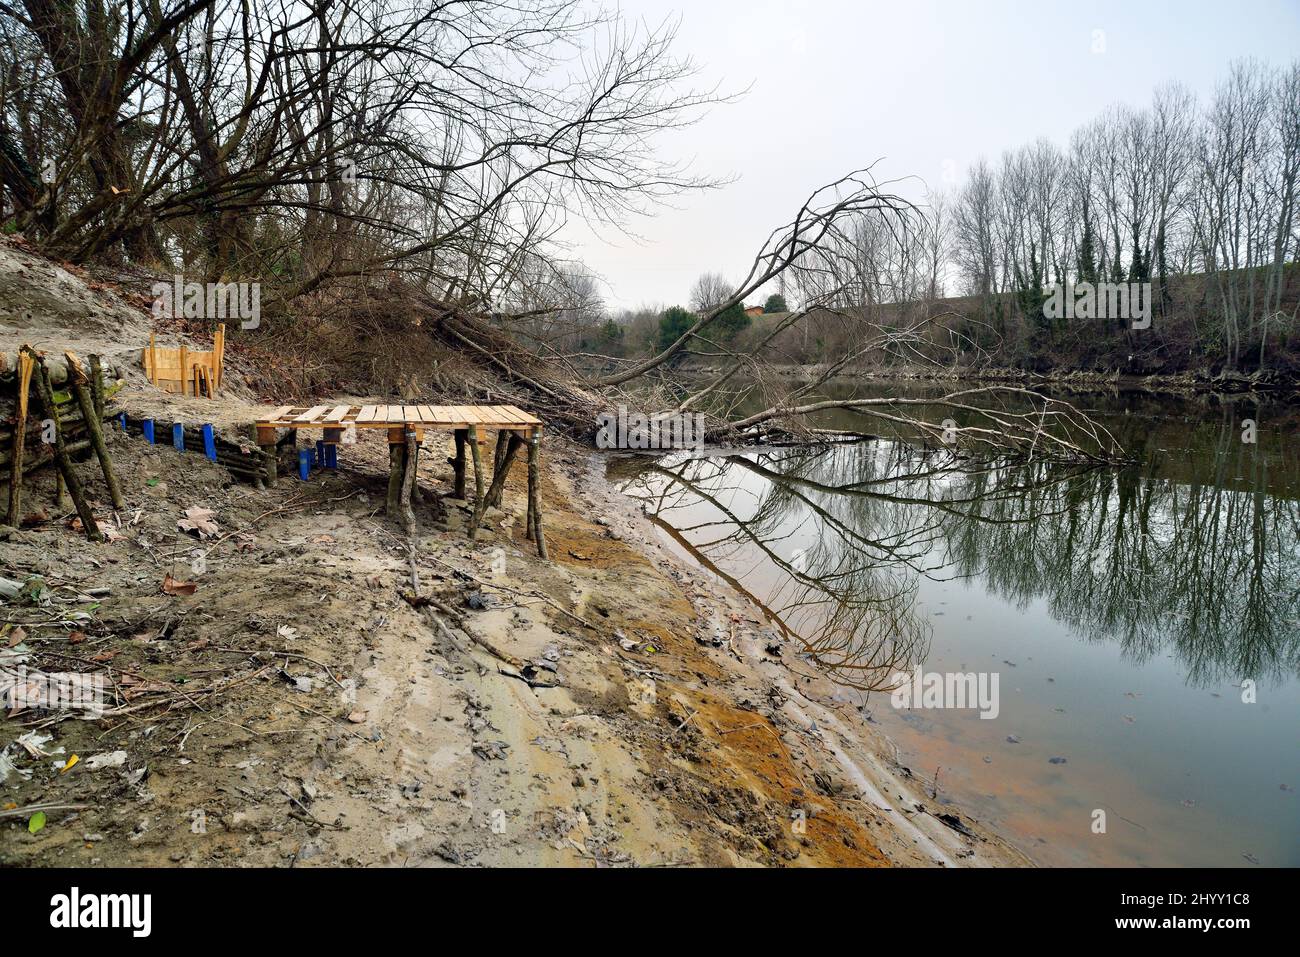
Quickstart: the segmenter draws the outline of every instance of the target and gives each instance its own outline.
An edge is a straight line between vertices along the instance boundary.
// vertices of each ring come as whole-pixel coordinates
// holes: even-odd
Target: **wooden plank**
[[[432,406],[424,405],[418,407],[422,422],[428,424],[436,424],[438,420],[435,415]]]
[[[420,423],[422,420],[420,415],[418,406],[412,406],[404,405],[402,407],[403,421],[407,423]]]
[[[360,407],[360,411],[355,419],[358,424],[373,422],[377,413],[377,407],[372,405],[365,405]]]
[[[323,421],[327,423],[342,423],[351,409],[351,405],[343,405],[337,406],[324,417]]]
[[[319,416],[328,411],[328,406],[320,405],[322,406],[314,406],[294,419],[295,423],[302,424],[307,424],[315,422]]]
[[[292,411],[293,406],[283,406],[277,408],[267,417],[258,421],[265,423],[274,423],[279,422],[282,418]]]
[[[530,425],[541,424],[541,420],[532,414],[511,405],[501,407],[513,416],[516,422]]]

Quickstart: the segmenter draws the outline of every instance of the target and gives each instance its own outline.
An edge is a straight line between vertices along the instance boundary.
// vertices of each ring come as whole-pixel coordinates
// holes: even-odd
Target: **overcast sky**
[[[959,186],[972,162],[1045,135],[1064,145],[1073,129],[1116,101],[1145,106],[1157,84],[1176,78],[1204,100],[1235,58],[1252,56],[1279,65],[1300,55],[1300,0],[1125,2],[977,0],[622,0],[624,16],[654,24],[680,14],[678,54],[692,56],[702,69],[702,82],[750,92],[737,104],[715,107],[698,125],[662,139],[669,156],[694,158],[696,173],[739,178],[716,191],[687,195],[654,217],[633,222],[638,240],[573,224],[567,229],[574,256],[605,280],[607,301],[616,307],[686,302],[691,284],[702,271],[719,271],[736,282],[747,270],[758,245],[771,229],[787,221],[812,189],[879,158],[878,178],[920,177],[894,190],[919,200],[927,184],[935,188]]]

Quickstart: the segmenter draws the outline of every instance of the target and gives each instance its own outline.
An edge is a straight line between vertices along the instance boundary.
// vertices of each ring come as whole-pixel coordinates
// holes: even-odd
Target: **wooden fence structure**
[[[208,351],[190,349],[183,344],[174,349],[157,346],[155,335],[151,332],[149,345],[143,350],[143,363],[147,376],[152,383],[167,392],[198,396],[202,394],[213,398],[222,385],[225,333],[225,325],[220,323],[214,336],[213,349]]]

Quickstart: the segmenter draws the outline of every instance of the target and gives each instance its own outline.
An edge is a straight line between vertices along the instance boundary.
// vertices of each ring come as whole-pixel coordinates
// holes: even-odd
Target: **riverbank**
[[[5,721],[0,858],[6,865],[203,866],[256,865],[872,866],[1023,863],[1023,858],[967,817],[927,798],[924,785],[890,760],[887,742],[798,689],[799,680],[773,653],[757,612],[663,551],[648,523],[604,480],[599,458],[558,438],[548,440],[545,484],[551,563],[540,562],[522,540],[524,489],[514,481],[477,544],[467,542],[465,503],[431,493],[420,506],[415,589],[405,543],[381,514],[387,459],[380,439],[345,448],[344,469],[260,491],[238,484],[214,464],[114,431],[111,442],[129,504],[105,544],[87,543],[62,514],[33,515],[27,527],[7,532],[3,576],[41,583],[35,602],[5,606],[7,663],[45,671],[91,671],[109,676],[109,711],[97,720],[52,720],[47,713],[15,713]],[[451,477],[434,439],[419,480],[430,493],[446,491]],[[202,540],[176,526],[194,508],[210,509],[216,532]],[[32,502],[53,500],[52,475],[36,473],[28,493]],[[24,808],[48,806],[44,826],[31,833]],[[189,584],[165,594],[166,577]]]

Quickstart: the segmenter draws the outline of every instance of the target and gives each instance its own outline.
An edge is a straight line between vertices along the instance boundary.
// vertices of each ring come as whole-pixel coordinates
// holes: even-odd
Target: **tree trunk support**
[[[454,473],[454,488],[453,497],[463,501],[466,497],[466,489],[465,485],[466,473],[465,447],[466,441],[466,430],[455,430],[454,436],[455,452],[454,458],[450,460]]]
[[[478,520],[484,507],[485,497],[485,478],[484,474],[482,445],[486,443],[486,431],[480,426],[473,426],[468,432],[467,439],[469,443],[474,473],[475,487],[474,507],[471,513],[469,536],[470,540],[476,540],[478,532]]]
[[[540,452],[541,430],[536,428],[531,432],[528,442],[528,488],[529,510],[531,518],[530,530],[536,543],[538,555],[544,560],[549,560],[543,529],[540,488]]]

